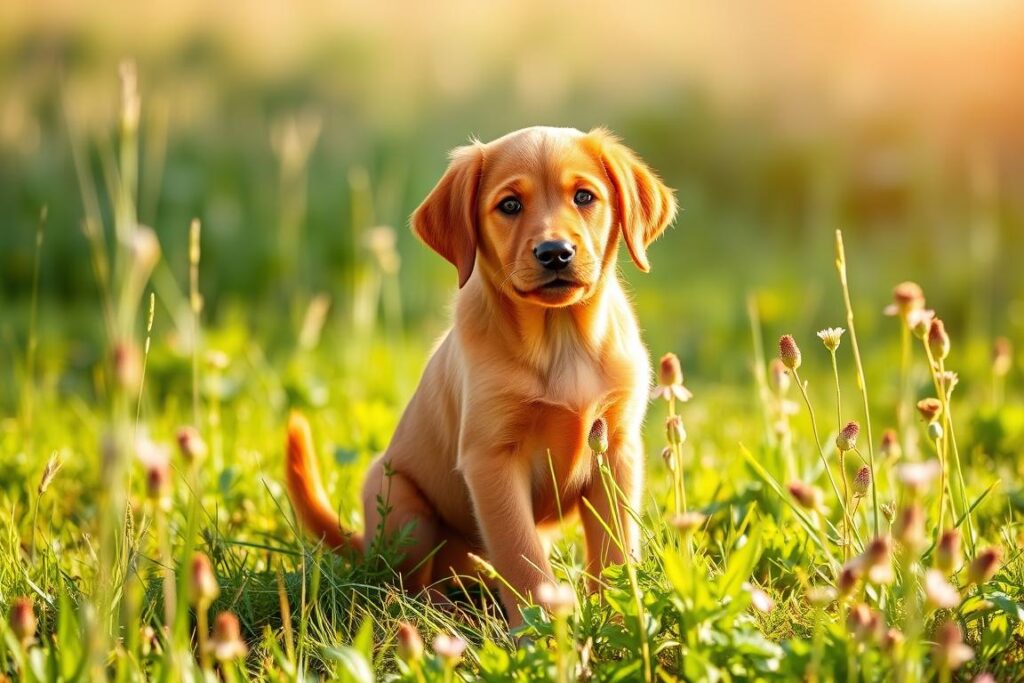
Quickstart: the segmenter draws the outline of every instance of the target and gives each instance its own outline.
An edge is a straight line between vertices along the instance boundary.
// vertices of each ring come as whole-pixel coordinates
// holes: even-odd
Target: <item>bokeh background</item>
[[[653,349],[678,351],[699,385],[746,377],[749,363],[748,295],[755,293],[767,333],[814,329],[842,322],[831,252],[834,228],[846,231],[855,302],[870,314],[863,322],[868,347],[885,322],[877,315],[896,281],[917,279],[956,335],[972,340],[977,367],[984,367],[993,335],[1020,337],[1024,324],[1024,77],[1024,4],[1010,0],[901,0],[897,2],[548,2],[544,1],[333,3],[298,1],[55,1],[0,3],[0,353],[19,359],[25,342],[39,211],[48,208],[40,281],[40,361],[87,372],[101,351],[96,284],[82,230],[82,184],[71,153],[77,145],[102,198],[117,144],[118,68],[123,59],[135,60],[142,99],[140,219],[158,232],[164,256],[153,281],[159,300],[157,329],[172,335],[187,280],[187,233],[193,216],[203,222],[202,286],[207,324],[234,327],[270,349],[295,337],[312,296],[323,293],[331,303],[325,327],[339,346],[368,326],[418,340],[438,334],[444,327],[455,272],[408,233],[407,216],[443,172],[446,151],[474,135],[486,139],[532,124],[611,127],[677,189],[683,210],[675,227],[652,250],[653,273],[644,276],[622,262]],[[379,250],[389,251],[388,235],[375,226],[393,227],[397,249],[379,277]],[[7,382],[2,397],[13,403],[17,391]]]

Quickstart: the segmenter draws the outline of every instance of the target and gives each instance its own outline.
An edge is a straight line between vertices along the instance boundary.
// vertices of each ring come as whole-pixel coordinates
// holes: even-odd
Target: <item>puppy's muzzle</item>
[[[560,271],[566,268],[572,261],[576,252],[575,247],[569,242],[562,240],[549,240],[542,243],[534,248],[533,252],[537,260],[545,269],[553,271]]]

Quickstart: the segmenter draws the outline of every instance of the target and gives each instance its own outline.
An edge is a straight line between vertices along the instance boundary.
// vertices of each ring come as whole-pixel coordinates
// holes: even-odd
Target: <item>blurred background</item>
[[[48,209],[40,272],[40,361],[87,370],[101,352],[97,286],[82,231],[84,178],[96,184],[102,214],[118,142],[119,63],[134,59],[141,97],[139,218],[158,234],[164,257],[154,276],[160,330],[169,336],[187,290],[189,221],[198,216],[203,224],[201,283],[206,324],[256,338],[268,348],[292,342],[314,302],[339,347],[366,327],[416,339],[417,364],[430,346],[421,340],[443,330],[456,277],[450,266],[417,242],[406,228],[408,215],[444,171],[447,150],[475,135],[485,140],[531,124],[612,127],[677,190],[683,210],[675,227],[651,250],[653,273],[644,276],[622,260],[652,349],[677,351],[704,385],[748,376],[750,337],[746,300],[753,292],[767,333],[803,332],[843,322],[831,250],[834,229],[845,231],[855,304],[863,307],[865,345],[884,331],[889,343],[897,331],[878,315],[894,283],[917,279],[955,334],[976,341],[977,364],[984,367],[993,336],[1022,337],[1024,315],[1024,77],[1024,4],[1010,0],[901,0],[897,2],[592,2],[582,4],[541,1],[326,3],[291,0],[197,2],[150,0],[144,3],[52,1],[0,3],[0,339],[0,356],[21,357],[30,308],[37,227],[42,206]]]

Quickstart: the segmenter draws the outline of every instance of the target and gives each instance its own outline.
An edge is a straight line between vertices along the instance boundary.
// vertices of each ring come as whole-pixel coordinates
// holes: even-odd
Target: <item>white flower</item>
[[[846,329],[837,327],[835,328],[827,328],[818,332],[817,335],[823,342],[825,346],[829,351],[833,352],[839,347],[842,336]]]

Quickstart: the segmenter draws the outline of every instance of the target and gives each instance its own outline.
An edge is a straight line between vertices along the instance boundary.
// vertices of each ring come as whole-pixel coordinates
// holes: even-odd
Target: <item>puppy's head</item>
[[[536,127],[515,132],[486,144],[476,142],[453,151],[448,171],[412,216],[412,225],[419,238],[457,267],[461,288],[475,270],[505,294],[538,305],[552,307],[572,305],[589,297],[613,266],[620,233],[637,267],[649,271],[646,248],[672,222],[677,208],[673,194],[635,154],[602,128],[585,133],[572,129]]]

